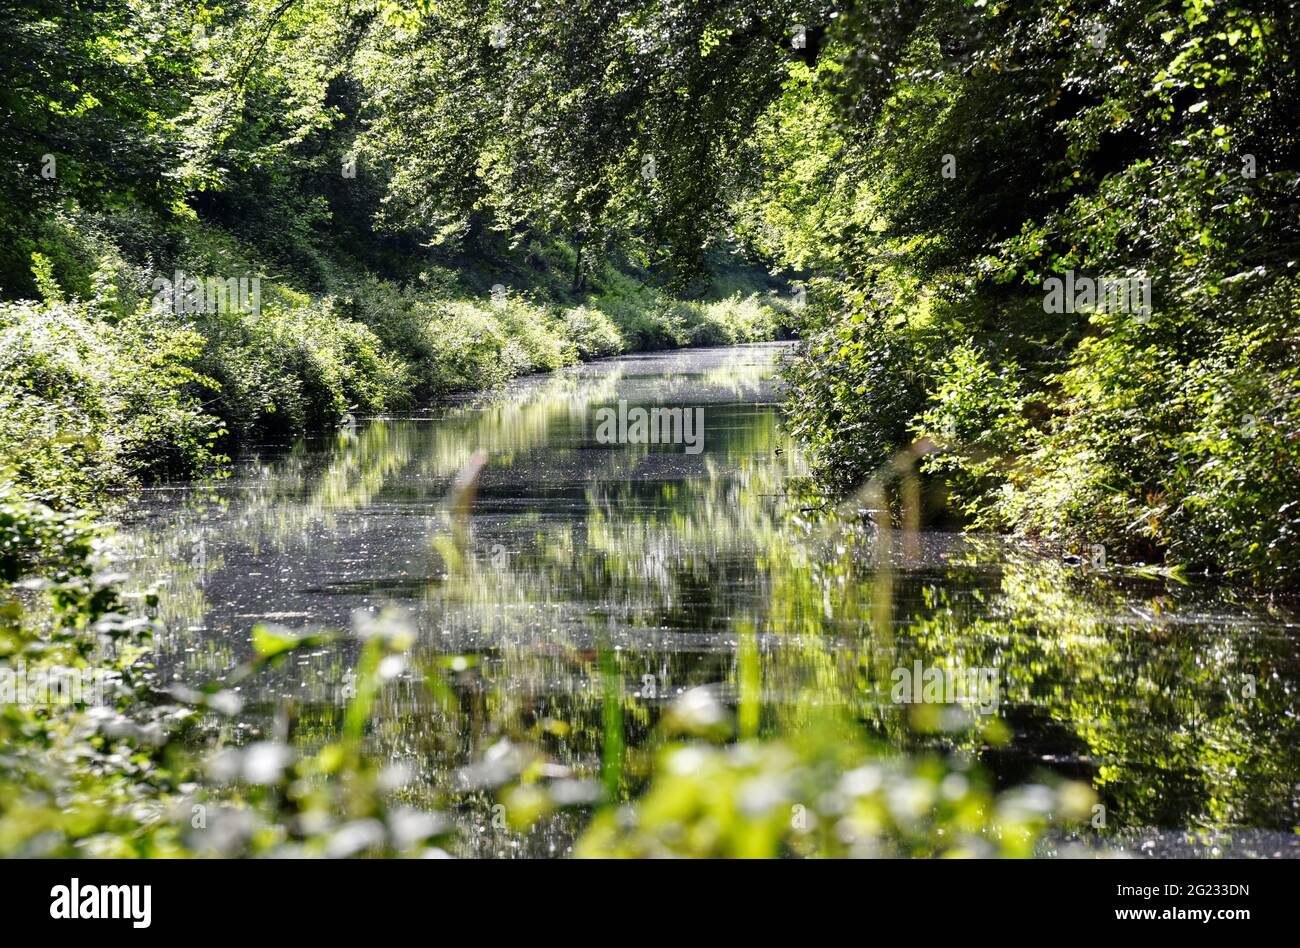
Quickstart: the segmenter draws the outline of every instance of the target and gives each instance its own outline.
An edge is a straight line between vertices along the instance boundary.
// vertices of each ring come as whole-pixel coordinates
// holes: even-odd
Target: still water
[[[711,686],[724,704],[735,704],[739,643],[748,634],[761,656],[761,735],[797,734],[809,705],[835,706],[898,749],[953,747],[970,753],[1006,786],[1053,774],[1091,783],[1106,811],[1104,822],[1080,834],[1082,846],[1140,854],[1300,855],[1293,828],[1300,824],[1300,648],[1293,614],[1207,585],[1153,576],[1114,562],[1101,567],[994,538],[876,529],[880,514],[853,504],[833,518],[802,489],[807,468],[783,429],[776,369],[785,347],[774,344],[632,356],[578,366],[413,417],[365,420],[329,436],[241,458],[228,478],[144,492],[125,516],[121,550],[137,588],[157,587],[166,632],[157,643],[160,674],[195,686],[221,677],[251,653],[250,632],[259,622],[294,629],[348,629],[361,615],[396,609],[418,636],[411,663],[392,670],[370,738],[370,751],[402,767],[414,805],[458,792],[468,854],[565,855],[573,842],[572,817],[554,816],[523,835],[490,831],[491,795],[469,792],[504,740],[540,744],[556,771],[589,776],[600,771],[609,668],[618,676],[630,795],[664,709],[689,688]],[[348,695],[358,649],[346,642],[307,653],[241,687],[245,703],[229,735],[238,741],[286,732],[307,747],[333,733]],[[658,406],[700,413],[703,441],[648,444],[600,430],[602,408],[627,411]],[[899,703],[896,675],[938,667],[960,670],[972,687],[949,703]]]

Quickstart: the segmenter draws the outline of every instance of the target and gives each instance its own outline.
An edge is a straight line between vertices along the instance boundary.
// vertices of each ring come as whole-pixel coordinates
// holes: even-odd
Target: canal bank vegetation
[[[848,490],[916,438],[939,445],[924,467],[950,489],[948,516],[968,525],[1046,538],[1077,552],[1103,547],[1110,563],[1161,563],[1278,591],[1300,577],[1300,260],[1297,9],[1293,3],[1171,2],[969,3],[939,0],[897,7],[854,3],[822,37],[815,63],[797,65],[758,128],[764,183],[746,202],[743,233],[772,256],[820,275],[809,284],[803,358],[793,364],[791,408],[797,432],[813,446],[821,476],[833,490]]]
[[[97,216],[68,212],[77,221],[58,230],[69,244],[46,241],[32,257],[39,299],[0,303],[0,455],[28,496],[58,507],[103,503],[107,491],[164,479],[195,477],[218,469],[242,445],[284,442],[302,433],[332,428],[359,417],[411,410],[454,392],[488,389],[514,377],[632,351],[747,342],[774,337],[789,320],[790,307],[775,288],[742,267],[729,268],[727,294],[682,300],[609,263],[588,278],[588,290],[573,296],[542,278],[513,286],[495,281],[477,293],[473,284],[510,277],[429,264],[408,285],[367,272],[347,279],[334,271],[333,291],[312,293],[277,280],[240,276],[258,291],[242,306],[235,295],[214,297],[197,274],[261,272],[258,255],[217,228],[191,222],[178,225],[177,267],[162,277],[126,259],[115,242],[97,232]],[[561,263],[567,248],[557,243],[551,248]],[[53,265],[66,254],[67,268]]]

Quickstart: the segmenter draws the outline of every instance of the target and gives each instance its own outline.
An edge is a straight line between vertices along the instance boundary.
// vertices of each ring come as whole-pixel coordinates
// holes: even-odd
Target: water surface
[[[1106,825],[1083,835],[1085,845],[1144,854],[1300,855],[1292,829],[1300,823],[1300,653],[1294,616],[1209,586],[1145,576],[1114,562],[1102,570],[1001,540],[932,532],[881,539],[866,512],[829,531],[796,491],[806,466],[783,428],[774,369],[785,347],[773,344],[629,356],[534,378],[415,417],[367,420],[335,434],[240,459],[229,478],[144,492],[129,510],[121,543],[136,585],[161,584],[159,666],[162,675],[196,685],[221,676],[251,653],[250,632],[260,622],[296,629],[349,628],[356,614],[397,608],[419,635],[414,657],[384,691],[371,751],[404,767],[415,804],[460,787],[502,739],[541,744],[556,770],[587,778],[599,772],[602,740],[602,655],[609,653],[620,680],[631,794],[664,707],[687,689],[707,684],[733,703],[740,637],[754,635],[762,659],[762,733],[795,736],[815,703],[841,707],[895,748],[958,747],[976,756],[1006,785],[1054,774],[1089,781],[1106,807]],[[357,647],[345,644],[316,650],[246,686],[236,737],[263,736],[291,715],[295,738],[309,744],[333,732],[348,693]],[[703,445],[601,443],[597,411],[619,405],[703,409]],[[994,704],[907,705],[893,701],[891,672],[920,666],[989,670],[998,683]],[[555,817],[525,835],[493,832],[483,815],[492,799],[470,795],[464,804],[469,853],[563,855],[572,841],[571,817]],[[487,453],[461,520],[448,511],[448,490],[479,452]],[[434,700],[425,679],[433,673],[449,686],[454,701]]]

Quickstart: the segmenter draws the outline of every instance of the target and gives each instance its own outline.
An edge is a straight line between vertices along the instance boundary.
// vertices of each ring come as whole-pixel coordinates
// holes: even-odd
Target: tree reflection
[[[514,809],[540,817],[512,835],[470,832],[467,852],[566,852],[581,821],[527,789],[540,774],[581,784],[603,780],[620,800],[641,794],[673,734],[664,713],[680,697],[704,686],[735,715],[735,737],[810,743],[829,716],[878,745],[901,752],[959,752],[983,763],[997,788],[1023,783],[1047,772],[1091,783],[1106,810],[1088,831],[1104,841],[1144,828],[1290,828],[1297,824],[1297,654],[1286,616],[1213,590],[1124,570],[1071,567],[1047,552],[988,538],[917,532],[920,486],[903,472],[831,519],[789,491],[806,469],[786,434],[770,386],[776,346],[598,363],[519,385],[428,419],[383,420],[243,466],[232,479],[140,508],[150,513],[124,533],[139,581],[167,577],[160,609],[169,631],[159,660],[169,676],[210,678],[244,656],[252,623],[268,619],[296,627],[343,626],[350,611],[395,602],[408,612],[417,634],[410,671],[390,682],[377,699],[368,752],[409,765],[411,803],[453,795],[470,825],[486,826],[499,794],[465,777],[494,748],[531,748],[513,773]],[[341,685],[357,661],[355,645],[319,649],[259,681],[246,713],[254,731],[291,700],[298,741],[322,741],[340,727]],[[705,406],[705,451],[696,458],[671,445],[597,445],[593,409],[619,401]],[[1000,697],[991,714],[966,704],[895,703],[890,674],[918,663],[927,670],[995,669]],[[487,453],[470,508],[456,513],[443,504],[449,486],[478,450]],[[199,529],[206,538],[201,564],[189,551]]]

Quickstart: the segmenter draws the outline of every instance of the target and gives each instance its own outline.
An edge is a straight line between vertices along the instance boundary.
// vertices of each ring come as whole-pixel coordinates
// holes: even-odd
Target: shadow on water
[[[379,420],[238,463],[231,478],[142,495],[132,508],[121,538],[137,586],[161,583],[158,667],[166,678],[196,683],[221,676],[248,654],[254,624],[342,629],[355,611],[401,606],[418,632],[417,656],[386,687],[369,746],[414,774],[412,801],[450,789],[501,738],[539,743],[556,766],[577,775],[600,775],[613,686],[628,765],[618,779],[624,796],[642,779],[656,723],[667,703],[693,686],[712,685],[727,703],[738,703],[743,649],[755,650],[758,700],[749,726],[763,734],[797,735],[820,705],[834,704],[897,747],[956,746],[978,756],[1001,784],[1012,785],[1048,770],[1092,783],[1107,813],[1093,843],[1155,854],[1216,851],[1295,856],[1292,828],[1300,822],[1300,659],[1294,617],[1216,590],[1112,567],[1097,571],[1000,539],[888,530],[889,518],[868,512],[828,531],[788,491],[807,471],[783,429],[774,374],[782,346],[759,345],[619,358],[517,382],[502,392],[464,400],[424,417]],[[355,646],[318,648],[248,686],[234,737],[258,735],[278,709],[292,708],[295,738],[310,746],[335,730],[356,658]],[[704,412],[702,451],[681,444],[602,443],[599,411],[673,406]],[[575,827],[559,815],[522,836],[470,835],[469,852],[567,853]],[[952,700],[898,701],[899,672],[979,673],[981,688]],[[478,452],[486,453],[466,519],[451,516],[444,498]],[[419,668],[435,669],[447,690],[425,687]]]

